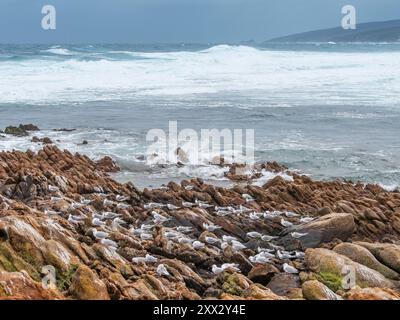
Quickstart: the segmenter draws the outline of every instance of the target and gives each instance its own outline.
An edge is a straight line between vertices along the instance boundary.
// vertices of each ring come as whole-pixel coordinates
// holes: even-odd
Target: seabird
[[[294,267],[286,263],[283,264],[283,269],[286,273],[297,274],[299,271]]]
[[[85,205],[87,205],[91,203],[92,201],[93,200],[82,198],[84,197],[81,197],[80,202]]]
[[[92,221],[92,225],[95,226],[102,226],[106,224],[106,223],[97,218],[93,218]]]
[[[151,202],[152,203],[144,204],[144,208],[146,209],[150,209],[161,208],[165,206],[164,204]]]
[[[186,208],[190,208],[196,205],[195,203],[190,202],[182,201],[182,206]]]
[[[207,203],[208,202],[201,201],[196,199],[195,202],[200,208],[207,209],[212,207],[214,206]]]
[[[180,226],[179,226],[176,228],[178,232],[187,233],[192,231],[193,229],[192,227]]]
[[[109,234],[106,232],[96,230],[98,229],[92,228],[92,232],[94,237],[99,240],[99,239],[103,239],[107,238]]]
[[[232,236],[223,235],[222,238],[224,242],[228,242],[229,243],[233,241],[237,241],[237,238]]]
[[[44,213],[47,215],[57,215],[61,213],[52,210],[46,209],[45,208]]]
[[[161,264],[157,267],[156,271],[159,276],[168,276],[170,275],[165,266],[163,265],[165,264]]]
[[[262,218],[263,217],[263,213],[261,213],[251,212],[249,216],[251,220],[258,220]]]
[[[285,212],[285,216],[289,218],[298,217],[299,215],[293,212],[287,211],[289,212]]]
[[[104,238],[99,241],[104,245],[108,247],[110,247],[114,249],[117,249],[118,248],[118,244],[116,242],[109,239]]]
[[[194,241],[192,244],[193,248],[197,250],[200,250],[204,248],[205,246],[206,245],[202,242],[198,241]]]
[[[246,201],[247,202],[251,202],[255,200],[251,195],[247,194],[243,194],[242,196]]]
[[[115,204],[114,203],[114,201],[108,200],[109,199],[104,199],[103,201],[103,205],[107,206]]]
[[[57,202],[62,200],[62,198],[60,197],[52,197],[50,198],[51,202]]]
[[[205,239],[205,241],[209,244],[214,245],[220,242],[222,240],[216,239],[218,238],[206,236]]]
[[[117,206],[118,209],[127,209],[131,207],[130,205],[123,203],[118,203]]]
[[[153,220],[155,224],[161,224],[169,220],[170,219],[154,211],[152,212],[153,218]]]
[[[219,229],[221,229],[221,226],[214,225],[214,224],[203,223],[203,228],[208,231],[211,232],[213,232]]]
[[[223,272],[227,269],[231,269],[237,272],[241,271],[240,270],[238,267],[238,264],[229,263],[225,263],[227,264],[224,264],[219,267],[218,266],[214,264],[212,267],[212,272],[215,274],[219,274]]]
[[[176,206],[171,204],[167,204],[167,208],[172,211],[175,210],[181,209],[180,208]]]
[[[103,219],[113,219],[120,216],[120,214],[117,214],[113,212],[104,212],[102,213]]]
[[[250,238],[257,238],[261,239],[262,238],[262,234],[258,232],[252,231],[254,232],[248,232],[246,235]]]
[[[221,249],[224,250],[229,246],[229,243],[227,242],[222,242],[221,245]]]
[[[146,254],[145,258],[145,262],[150,263],[155,263],[159,260],[157,258],[149,254]]]
[[[148,233],[141,233],[140,236],[141,240],[151,240],[153,239],[153,235]]]
[[[76,225],[81,224],[83,223],[80,218],[74,216],[70,214],[68,217],[68,221],[71,223]]]
[[[290,234],[293,238],[298,239],[307,235],[309,233],[307,233],[291,232]]]
[[[146,262],[146,258],[144,257],[133,257],[131,261],[132,263],[137,264],[145,264]]]
[[[273,240],[278,238],[278,236],[263,235],[261,238],[262,241],[269,242]]]
[[[233,240],[231,243],[233,250],[236,251],[242,250],[247,248],[247,247],[238,241],[237,240]]]
[[[191,244],[196,240],[191,239],[187,237],[182,237],[178,238],[178,243],[183,244]]]
[[[48,188],[49,192],[58,192],[59,190],[59,188],[55,186],[49,185],[48,184]]]
[[[116,201],[121,202],[123,202],[129,200],[129,197],[120,195],[116,195]]]
[[[300,219],[300,223],[308,223],[314,220],[314,218],[312,217],[303,217]]]
[[[293,226],[293,223],[290,222],[285,220],[283,217],[280,222],[282,226],[286,227],[290,227]]]
[[[262,264],[271,263],[271,260],[268,258],[259,254],[258,254],[254,256],[250,256],[249,259],[252,263],[257,263]]]

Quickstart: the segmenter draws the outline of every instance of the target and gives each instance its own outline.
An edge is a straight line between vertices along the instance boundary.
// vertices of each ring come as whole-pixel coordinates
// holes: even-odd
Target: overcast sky
[[[358,22],[387,20],[400,18],[400,0],[196,0],[0,0],[0,43],[171,43],[207,43],[236,42],[249,40],[262,41],[278,36],[340,25],[342,5],[351,4],[357,8]],[[57,12],[57,31],[44,31],[41,27],[41,7],[47,4],[55,5]]]

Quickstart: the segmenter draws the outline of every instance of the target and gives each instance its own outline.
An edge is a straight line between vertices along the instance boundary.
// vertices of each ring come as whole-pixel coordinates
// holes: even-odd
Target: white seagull
[[[157,267],[156,271],[159,276],[169,276],[170,274],[167,270],[165,266],[163,265],[165,264],[161,264]]]
[[[93,236],[97,239],[103,239],[107,238],[109,234],[106,232],[96,230],[98,229],[92,228],[92,230]]]
[[[252,231],[254,232],[248,232],[246,235],[250,238],[256,238],[260,239],[262,238],[262,234],[258,232]]]
[[[214,224],[203,223],[203,228],[208,231],[211,232],[213,232],[219,229],[221,229],[221,226],[214,225]]]
[[[282,218],[280,222],[282,226],[287,227],[289,227],[293,226],[293,223],[290,222],[285,220],[285,219]]]
[[[294,267],[286,263],[283,264],[283,269],[286,273],[297,274],[299,271]]]
[[[293,238],[298,239],[307,235],[309,234],[307,233],[291,232],[290,234]]]

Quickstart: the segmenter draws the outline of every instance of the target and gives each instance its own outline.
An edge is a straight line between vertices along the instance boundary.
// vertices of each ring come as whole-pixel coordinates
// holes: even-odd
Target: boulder
[[[346,294],[346,298],[349,300],[400,300],[400,294],[399,292],[392,289],[380,288],[361,288],[357,287],[352,289]]]
[[[319,246],[323,243],[328,243],[335,239],[346,240],[356,231],[356,225],[354,221],[353,215],[345,213],[331,213],[308,223],[294,226],[284,231],[283,237],[280,239],[279,244],[289,248],[289,249],[298,243],[300,244],[302,248],[314,248]],[[295,240],[291,235],[291,232],[304,233],[305,235]]]
[[[338,253],[347,257],[354,261],[359,263],[379,272],[387,278],[395,280],[399,280],[400,275],[398,273],[379,262],[370,251],[365,248],[359,245],[351,243],[342,243],[338,245],[332,250]]]
[[[62,295],[58,291],[50,289],[44,289],[41,283],[34,281],[25,271],[19,272],[6,272],[0,271],[0,300],[4,299],[15,300],[49,300],[62,299]]]
[[[302,288],[303,297],[308,300],[342,300],[342,298],[322,283],[316,280],[311,280],[303,283]]]
[[[271,280],[267,286],[267,288],[271,289],[274,293],[280,296],[292,297],[297,296],[300,289],[301,288],[300,279],[298,275],[285,273],[277,273]]]
[[[71,285],[68,291],[76,298],[82,300],[109,300],[110,298],[106,286],[91,269],[84,265],[81,265],[77,270],[74,276],[73,276]]]
[[[364,247],[370,251],[377,259],[385,265],[394,270],[400,273],[400,246],[392,244],[377,243],[357,242],[357,244]]]
[[[279,273],[281,271],[274,266],[270,264],[264,264],[262,265],[258,265],[254,266],[250,272],[248,273],[248,277],[251,281],[262,284],[263,285],[267,285],[271,280],[274,276],[274,275]]]
[[[353,261],[349,258],[333,251],[321,248],[316,249],[307,249],[305,255],[305,262],[309,269],[315,273],[327,285],[332,289],[348,289],[344,286],[350,270],[354,271],[354,283],[362,288],[373,287],[392,288],[395,284],[378,272],[368,267]]]

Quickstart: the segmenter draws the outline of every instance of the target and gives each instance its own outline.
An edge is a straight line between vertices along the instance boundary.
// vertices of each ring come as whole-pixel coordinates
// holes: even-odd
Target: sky
[[[0,0],[0,43],[233,43],[252,40],[259,42],[275,37],[324,28],[340,26],[342,15],[341,10],[344,5],[350,4],[356,7],[358,23],[364,22],[400,19],[400,0],[394,0],[191,0],[18,0]],[[41,26],[42,15],[41,10],[44,5],[54,5],[57,13],[57,29],[44,31]]]

